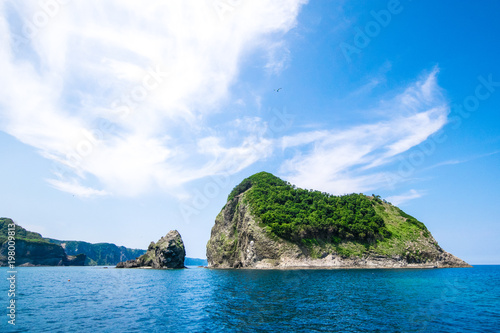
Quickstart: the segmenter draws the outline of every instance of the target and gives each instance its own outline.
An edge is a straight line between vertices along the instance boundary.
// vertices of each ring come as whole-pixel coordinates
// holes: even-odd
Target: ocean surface
[[[8,324],[8,268],[0,268],[1,332],[263,332],[267,331],[298,332],[500,332],[500,266],[477,266],[473,268],[441,269],[351,270],[215,270],[193,267],[183,270],[107,269],[100,267],[50,267],[18,268],[16,276],[16,326]]]

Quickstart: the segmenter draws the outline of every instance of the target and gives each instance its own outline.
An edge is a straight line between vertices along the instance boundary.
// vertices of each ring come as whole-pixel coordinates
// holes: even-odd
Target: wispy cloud
[[[81,197],[85,197],[104,196],[109,194],[102,190],[96,190],[92,188],[83,186],[76,181],[61,181],[53,179],[47,179],[48,182],[55,188],[61,191],[71,193],[74,195]]]
[[[388,197],[386,200],[394,205],[400,205],[411,200],[417,199],[425,195],[425,192],[419,191],[413,189],[403,194]]]
[[[0,5],[0,66],[2,73],[0,80],[0,128],[26,144],[36,147],[42,155],[65,167],[66,173],[59,172],[48,182],[58,189],[83,196],[110,194],[136,195],[156,185],[168,189],[198,178],[227,170],[228,160],[235,166],[229,172],[238,171],[268,154],[269,141],[248,129],[247,136],[235,141],[226,140],[225,135],[211,131],[210,117],[230,95],[229,88],[237,78],[240,62],[244,55],[259,50],[270,56],[262,66],[275,72],[283,69],[289,53],[281,39],[284,34],[295,26],[297,14],[304,0],[243,1],[229,2],[222,8],[219,1],[149,1],[145,3],[134,1],[74,1],[59,5],[42,27],[30,21],[41,9],[37,2],[4,1]],[[85,185],[85,175],[92,175],[98,180],[102,189],[94,189]],[[27,26],[36,27],[36,34],[25,36]]]
[[[428,170],[449,165],[455,165],[464,163],[468,162],[482,158],[498,154],[500,151],[496,151],[488,153],[477,155],[464,159],[457,159],[444,161],[431,166],[425,169]]]
[[[382,187],[387,183],[388,176],[387,171],[381,172],[377,168],[393,161],[396,156],[421,143],[446,124],[449,107],[442,95],[436,79],[438,70],[434,69],[431,73],[415,82],[389,101],[385,101],[380,107],[387,111],[388,119],[372,124],[356,126],[348,129],[299,133],[293,136],[284,137],[281,142],[283,149],[295,147],[300,150],[282,165],[281,172],[288,180],[300,186],[315,188],[338,194],[354,192],[363,192]]]
[[[282,37],[295,26],[297,15],[305,0],[280,0],[228,2],[221,13],[220,1],[149,1],[145,4],[134,1],[75,1],[59,6],[57,11],[37,33],[19,44],[16,36],[23,35],[24,28],[41,8],[34,2],[5,1],[0,4],[0,69],[0,129],[35,149],[61,167],[48,182],[57,189],[83,196],[122,195],[134,196],[155,187],[174,192],[185,183],[211,175],[235,173],[272,154],[278,149],[292,151],[293,156],[282,163],[280,171],[285,178],[298,185],[338,193],[366,191],[383,186],[389,171],[380,171],[380,167],[389,164],[398,155],[423,142],[447,122],[448,106],[436,81],[437,68],[368,112],[381,116],[378,122],[337,130],[305,131],[281,138],[266,137],[267,124],[262,118],[226,113],[222,124],[213,119],[231,97],[231,88],[238,79],[242,58],[257,51],[263,52],[262,69],[277,74],[289,64],[290,54]],[[236,95],[239,105],[260,104],[261,96],[252,96],[250,101]],[[357,93],[372,89],[380,82],[375,79]],[[307,128],[307,124],[298,124],[296,128]]]

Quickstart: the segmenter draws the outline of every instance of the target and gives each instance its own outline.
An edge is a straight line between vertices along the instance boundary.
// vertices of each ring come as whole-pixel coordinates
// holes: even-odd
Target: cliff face
[[[145,267],[157,269],[168,268],[185,268],[184,263],[186,252],[181,236],[177,230],[174,230],[169,232],[166,236],[162,237],[157,243],[151,242],[146,253],[135,260],[130,260],[118,263],[116,268],[136,268]]]
[[[220,268],[267,268],[292,266],[287,264],[292,260],[298,262],[306,258],[306,254],[296,245],[276,237],[273,237],[266,232],[264,227],[260,226],[253,215],[251,214],[249,206],[243,202],[243,195],[239,195],[227,203],[216,219],[215,224],[211,232],[211,236],[207,244],[207,258],[209,267]]]
[[[144,254],[147,250],[131,249],[110,243],[98,243],[94,244],[81,241],[64,241],[53,239],[47,239],[52,243],[61,245],[68,255],[75,255],[84,254],[87,256],[86,265],[115,265],[120,262],[134,259]]]
[[[15,244],[15,266],[83,266],[86,258],[84,254],[76,256],[67,256],[63,248],[58,245],[45,242],[41,242],[25,240],[17,240]],[[8,242],[4,242],[0,249],[0,265],[7,265],[8,251]]]
[[[229,200],[217,217],[207,244],[207,257],[209,267],[218,268],[285,268],[304,267],[339,268],[398,268],[468,267],[467,263],[443,250],[423,225],[397,208],[376,198],[371,198],[376,215],[382,217],[387,236],[375,238],[369,241],[359,241],[349,236],[342,239],[335,237],[323,237],[319,233],[315,239],[308,238],[288,240],[278,236],[264,223],[262,218],[253,212],[254,209],[249,198],[249,186],[245,185],[241,194],[231,195]]]
[[[8,229],[15,225],[15,266],[83,266],[86,259],[85,253],[75,256],[68,256],[64,250],[60,245],[53,244],[42,238],[40,234],[31,232],[15,224],[11,219],[5,218],[0,218],[0,243],[2,244],[0,248],[0,266],[7,266],[8,262]]]

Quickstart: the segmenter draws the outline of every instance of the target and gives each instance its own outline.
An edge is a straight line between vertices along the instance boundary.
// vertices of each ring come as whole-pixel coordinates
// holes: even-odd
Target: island
[[[322,192],[299,188],[267,172],[260,172],[244,180],[232,190],[228,197],[227,202],[216,218],[207,247],[208,268],[219,268],[279,269],[288,268],[425,268],[470,267],[467,263],[442,249],[423,223],[376,195],[353,194],[337,196]]]

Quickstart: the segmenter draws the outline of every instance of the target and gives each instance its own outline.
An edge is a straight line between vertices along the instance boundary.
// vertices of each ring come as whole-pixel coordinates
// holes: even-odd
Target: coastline
[[[424,269],[436,269],[459,268],[473,268],[473,265],[463,266],[441,266],[441,267],[429,265],[410,265],[406,266],[287,266],[265,267],[243,267],[239,268],[221,267],[213,267],[207,266],[203,268],[214,270],[268,270],[272,271],[287,270],[402,270],[407,269],[411,270]]]
[[[231,267],[228,262],[218,263],[209,263],[208,268],[239,269],[275,269],[280,270],[285,269],[423,269],[446,268],[468,268],[473,266],[447,252],[443,252],[441,255],[433,260],[429,260],[425,262],[410,262],[400,256],[392,257],[370,256],[345,258],[334,254],[330,254],[320,259],[307,257],[298,258],[283,254],[280,258],[274,259],[264,259],[252,261],[241,261]]]

